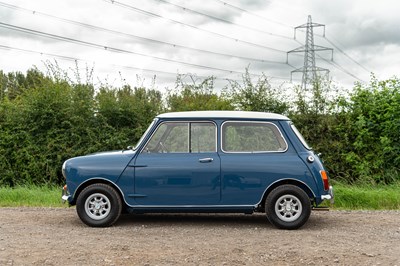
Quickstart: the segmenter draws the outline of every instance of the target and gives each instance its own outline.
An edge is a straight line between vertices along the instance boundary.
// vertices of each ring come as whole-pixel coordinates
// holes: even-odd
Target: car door
[[[227,121],[222,124],[221,131],[222,153],[220,154],[221,162],[222,190],[222,199],[221,204],[228,205],[256,205],[260,200],[267,187],[279,179],[297,178],[299,173],[297,169],[304,169],[296,153],[292,150],[288,149],[288,145],[280,130],[276,124],[271,122],[253,121]]]
[[[200,206],[216,204],[220,201],[221,197],[220,166],[220,159],[217,152],[216,141],[216,136],[217,132],[216,125],[212,122],[181,122],[164,122],[160,124],[148,142],[137,157],[135,163],[135,200],[137,204],[149,206]]]

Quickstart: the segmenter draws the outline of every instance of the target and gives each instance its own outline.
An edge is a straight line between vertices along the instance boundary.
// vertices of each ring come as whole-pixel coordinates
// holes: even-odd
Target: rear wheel
[[[296,186],[292,185],[283,185],[276,188],[270,193],[266,199],[265,206],[265,210],[268,220],[274,225],[279,228],[284,229],[295,229],[299,228],[306,223],[310,215],[311,211],[311,202],[307,194],[300,188]]]
[[[108,185],[104,184],[92,184],[84,189],[79,195],[77,199],[76,209],[79,217],[86,224],[93,227],[105,227],[110,226],[115,223],[118,219],[121,213],[122,209],[122,204],[120,196],[114,188]]]

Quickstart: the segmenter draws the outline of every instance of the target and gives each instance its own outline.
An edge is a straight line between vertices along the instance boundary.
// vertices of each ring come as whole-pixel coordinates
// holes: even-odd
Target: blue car
[[[76,205],[77,214],[85,224],[95,227],[105,227],[115,223],[122,212],[139,213],[189,212],[194,213],[245,213],[264,212],[269,221],[278,228],[287,229],[296,229],[305,224],[309,217],[312,209],[317,209],[324,200],[333,201],[333,190],[329,183],[329,178],[320,159],[310,148],[289,118],[278,114],[258,112],[224,111],[197,111],[159,114],[153,121],[135,147],[130,147],[126,150],[98,153],[72,158],[64,162],[62,171],[67,183],[63,189],[62,199],[72,205]]]

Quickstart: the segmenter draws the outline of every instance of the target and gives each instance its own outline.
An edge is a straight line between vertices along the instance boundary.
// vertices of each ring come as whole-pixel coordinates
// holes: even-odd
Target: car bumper
[[[67,188],[67,186],[64,186],[62,190],[62,195],[61,197],[62,203],[69,202],[69,200],[71,196],[68,191]]]
[[[330,186],[328,192],[328,194],[322,195],[321,196],[321,200],[329,200],[332,205],[334,202],[334,195],[333,188],[334,187]]]

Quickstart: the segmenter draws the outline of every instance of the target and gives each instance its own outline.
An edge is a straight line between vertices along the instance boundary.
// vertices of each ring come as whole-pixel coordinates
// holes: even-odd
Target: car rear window
[[[303,145],[306,149],[310,150],[312,149],[308,144],[302,135],[298,130],[294,124],[291,124],[291,127],[294,132]]]

